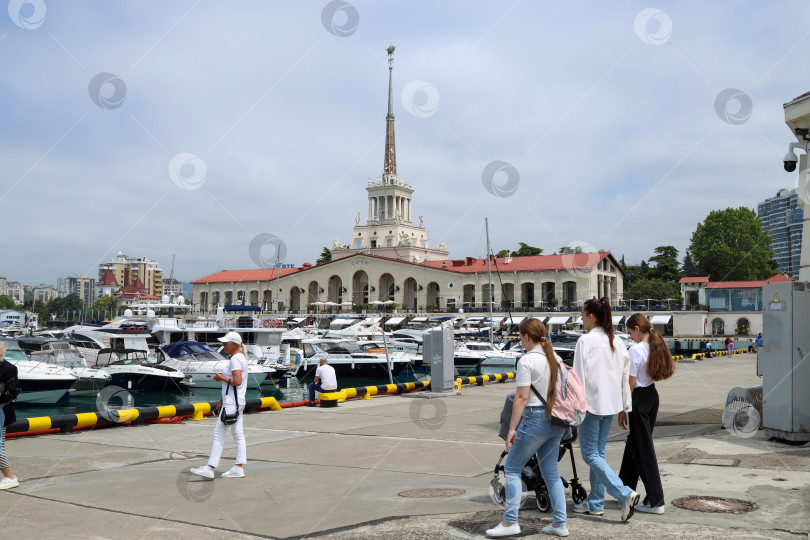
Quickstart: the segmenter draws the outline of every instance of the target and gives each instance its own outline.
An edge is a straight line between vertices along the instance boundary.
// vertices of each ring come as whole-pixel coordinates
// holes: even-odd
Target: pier
[[[21,485],[0,495],[3,538],[432,538],[483,538],[483,531],[499,521],[503,511],[489,500],[489,480],[504,443],[497,437],[498,418],[506,394],[515,388],[509,380],[462,387],[459,394],[430,400],[409,394],[374,395],[371,399],[349,399],[332,408],[292,407],[249,414],[244,418],[248,450],[245,478],[208,480],[189,474],[188,469],[206,462],[212,441],[213,419],[185,420],[183,424],[125,426],[7,440],[7,453]],[[652,535],[676,538],[807,538],[810,521],[810,448],[766,441],[763,431],[742,438],[719,427],[729,388],[757,384],[754,354],[743,354],[678,365],[675,377],[659,385],[661,404],[655,442],[667,500],[665,516],[635,515],[628,523],[620,523],[618,503],[608,500],[603,518],[573,514],[570,495],[567,491],[569,538],[648,538]],[[759,509],[746,514],[702,513],[675,507],[672,500],[693,495],[736,498],[755,503]],[[552,518],[535,510],[532,494],[519,517],[525,530],[538,530]],[[626,435],[614,424],[607,447],[607,462],[618,469]],[[235,453],[229,435],[219,473],[229,469]],[[579,476],[587,484],[587,467],[574,446]],[[560,462],[561,476],[570,477],[570,463]]]

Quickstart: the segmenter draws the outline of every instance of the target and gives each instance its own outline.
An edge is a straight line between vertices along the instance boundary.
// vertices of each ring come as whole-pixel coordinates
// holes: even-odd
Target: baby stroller
[[[536,455],[532,456],[522,470],[521,477],[522,482],[528,492],[534,492],[536,497],[536,504],[539,511],[546,513],[551,511],[550,499],[547,487],[542,477]],[[559,447],[558,462],[562,460],[567,451],[570,454],[573,474],[572,478],[568,481],[561,476],[562,482],[565,488],[571,487],[572,498],[575,504],[579,504],[587,498],[587,492],[580,483],[578,479],[572,445],[578,437],[577,427],[572,427],[564,434]],[[494,469],[494,476],[490,483],[490,496],[495,504],[505,505],[506,499],[503,459],[508,455],[508,450],[503,450]],[[508,395],[501,416],[499,436],[505,440],[508,432],[514,395],[514,391]]]

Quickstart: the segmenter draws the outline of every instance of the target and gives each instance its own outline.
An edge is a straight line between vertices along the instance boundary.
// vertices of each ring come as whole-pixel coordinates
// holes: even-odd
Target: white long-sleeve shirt
[[[626,347],[619,337],[614,336],[614,344],[615,352],[611,350],[608,336],[601,327],[595,327],[577,341],[574,358],[574,369],[583,382],[589,412],[596,415],[613,415],[622,411],[631,412],[632,402],[629,381],[630,357]]]

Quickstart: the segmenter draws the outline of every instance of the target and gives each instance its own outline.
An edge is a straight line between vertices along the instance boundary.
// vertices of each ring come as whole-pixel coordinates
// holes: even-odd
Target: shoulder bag
[[[220,414],[220,419],[223,424],[228,425],[232,425],[236,423],[240,415],[238,401],[238,394],[235,388],[234,393],[236,405],[235,413],[231,414],[226,414],[226,408],[224,400]],[[232,385],[228,384],[228,388],[226,391],[226,398],[229,392]]]

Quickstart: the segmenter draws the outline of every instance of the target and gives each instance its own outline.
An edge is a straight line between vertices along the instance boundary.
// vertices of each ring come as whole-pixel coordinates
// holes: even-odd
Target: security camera
[[[784,166],[784,170],[787,172],[794,172],[796,169],[798,158],[792,150],[784,156],[783,160]]]

